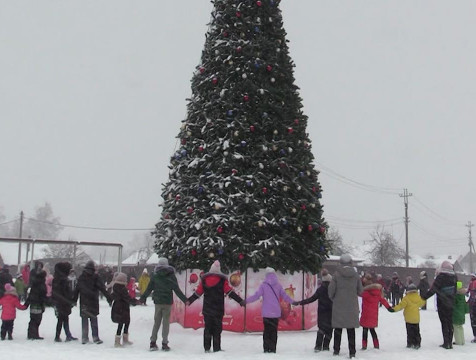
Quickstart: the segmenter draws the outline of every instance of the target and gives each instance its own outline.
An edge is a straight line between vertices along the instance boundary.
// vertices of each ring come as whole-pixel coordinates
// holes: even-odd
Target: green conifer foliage
[[[278,0],[214,0],[212,17],[200,63],[197,67],[192,79],[192,95],[188,102],[188,112],[178,135],[180,144],[171,158],[169,179],[163,188],[163,210],[160,221],[156,225],[156,252],[161,256],[166,256],[177,269],[195,268],[208,269],[212,261],[219,259],[224,270],[271,267],[283,271],[304,271],[317,272],[328,253],[329,246],[325,238],[326,226],[320,201],[322,192],[314,166],[310,140],[306,132],[307,118],[302,111],[302,104],[293,74],[294,63],[290,58]]]

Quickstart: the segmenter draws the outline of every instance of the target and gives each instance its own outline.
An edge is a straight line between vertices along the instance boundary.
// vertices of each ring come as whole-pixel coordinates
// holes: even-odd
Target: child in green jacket
[[[457,284],[457,292],[455,296],[453,315],[454,341],[455,339],[454,345],[465,345],[464,330],[463,326],[465,322],[465,314],[469,312],[469,306],[466,301],[465,294],[467,289],[462,287],[462,282],[458,281]]]

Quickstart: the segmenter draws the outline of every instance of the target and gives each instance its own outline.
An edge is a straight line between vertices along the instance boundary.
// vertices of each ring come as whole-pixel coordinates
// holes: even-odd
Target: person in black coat
[[[30,279],[30,291],[26,302],[30,307],[30,321],[28,327],[28,331],[27,335],[28,339],[35,340],[43,340],[43,337],[39,337],[39,327],[41,323],[42,319],[42,315],[45,310],[45,306],[47,299],[47,292],[45,280],[46,280],[46,272],[41,270],[35,272]]]
[[[10,274],[8,265],[3,265],[3,266],[0,272],[0,298],[4,296],[5,290],[5,284],[9,284],[13,286],[14,286],[12,275]]]
[[[94,344],[101,344],[102,342],[99,337],[98,332],[98,324],[97,317],[99,314],[99,292],[101,292],[106,298],[109,303],[111,303],[110,295],[107,292],[104,285],[100,280],[95,270],[95,265],[94,261],[88,261],[81,275],[79,276],[73,298],[74,303],[80,298],[80,314],[82,321],[82,343],[85,344],[89,342],[88,329],[89,331],[88,318],[90,322]]]
[[[329,347],[332,336],[332,302],[328,295],[328,288],[332,277],[325,268],[321,271],[322,279],[322,283],[321,285],[310,298],[295,302],[293,302],[293,305],[303,305],[311,303],[318,300],[318,331],[314,351],[317,352],[324,350],[329,351]]]
[[[70,287],[68,279],[68,275],[72,267],[69,262],[60,262],[55,265],[54,274],[54,278],[52,284],[52,298],[57,320],[55,342],[61,342],[60,334],[63,326],[66,336],[66,341],[78,340],[72,336],[69,327],[69,316],[71,313],[71,309],[74,303],[73,300],[73,293]]]
[[[421,297],[425,297],[429,290],[429,285],[427,273],[424,271],[423,270],[420,274],[420,281],[417,288]],[[426,302],[425,304],[421,309],[421,310],[425,310],[427,309]]]
[[[115,347],[119,347],[133,344],[129,340],[129,335],[128,330],[130,323],[130,305],[135,306],[138,302],[138,300],[131,298],[126,287],[127,283],[127,275],[123,273],[118,273],[114,281],[114,284],[112,288],[112,296],[111,294],[112,301],[111,318],[113,322],[118,324],[118,326],[115,338]],[[121,342],[121,335],[123,329],[122,343]]]
[[[426,300],[436,293],[437,295],[437,310],[441,324],[444,343],[440,346],[446,349],[452,349],[453,329],[453,310],[456,291],[456,276],[452,264],[448,261],[443,261],[443,262],[437,272],[437,275],[430,289],[422,298]]]

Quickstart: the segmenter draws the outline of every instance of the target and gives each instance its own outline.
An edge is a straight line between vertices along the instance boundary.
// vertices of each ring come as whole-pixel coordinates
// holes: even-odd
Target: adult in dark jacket
[[[120,347],[134,344],[129,339],[128,329],[130,324],[130,305],[136,306],[137,300],[130,297],[126,287],[127,283],[127,275],[124,273],[118,273],[115,279],[111,296],[112,300],[111,318],[113,322],[118,324],[118,326],[115,338],[115,347]],[[121,334],[123,330],[122,340],[123,340],[121,345]]]
[[[4,296],[5,290],[5,284],[9,284],[13,286],[14,286],[12,275],[10,274],[8,265],[3,265],[3,266],[0,272],[0,298]]]
[[[244,303],[243,299],[237,295],[229,284],[226,276],[221,271],[220,261],[215,261],[212,265],[208,273],[202,276],[201,281],[199,285],[192,296],[190,296],[187,302],[191,304],[203,294],[204,296],[202,314],[203,312],[205,326],[204,331],[204,350],[209,353],[213,343],[213,352],[221,351],[221,340],[222,324],[224,313],[224,297],[227,295],[239,303]]]
[[[361,280],[358,274],[352,265],[352,258],[349,254],[345,254],[340,257],[340,265],[337,269],[330,283],[328,291],[329,297],[333,302],[332,317],[332,326],[334,329],[334,355],[338,355],[340,351],[340,347],[343,327],[347,329],[347,333],[350,359],[354,357],[356,353],[355,342],[355,328],[359,328],[359,309],[358,296],[362,293],[363,289]]]
[[[324,268],[321,273],[322,274],[322,283],[320,287],[319,286],[312,297],[300,301],[294,302],[293,305],[303,305],[311,303],[318,300],[318,331],[314,350],[317,352],[324,350],[328,351],[330,342],[332,338],[332,304],[333,304],[328,295],[328,288],[332,278],[332,276]]]
[[[71,313],[71,309],[74,304],[73,299],[73,293],[69,283],[68,276],[73,266],[68,262],[60,262],[55,265],[54,272],[54,276],[52,286],[52,299],[57,319],[55,342],[60,342],[62,341],[60,337],[62,327],[63,327],[66,335],[66,341],[70,341],[77,340],[77,338],[73,337],[70,331],[69,324],[69,316]]]
[[[47,292],[45,280],[46,280],[46,271],[39,270],[32,275],[34,276],[30,276],[30,291],[26,302],[30,307],[30,320],[28,328],[28,332],[27,337],[32,340],[43,340],[43,337],[39,337],[39,327],[41,323],[42,319],[42,315],[45,310],[45,306],[47,299]]]
[[[392,276],[392,279],[390,284],[389,289],[391,296],[392,306],[394,306],[398,305],[401,300],[404,291],[404,287],[399,278],[398,273],[394,272]]]
[[[426,300],[435,294],[437,294],[437,309],[442,329],[444,343],[440,346],[446,349],[452,349],[453,329],[453,322],[452,324],[454,303],[456,292],[456,276],[452,265],[449,261],[445,260],[437,271],[437,275],[432,285],[426,295],[421,297]]]
[[[89,331],[88,318],[90,322],[94,344],[101,344],[102,342],[99,337],[98,332],[98,324],[97,317],[99,314],[99,292],[101,292],[106,298],[109,303],[111,303],[110,295],[107,292],[104,285],[99,278],[95,271],[95,265],[94,261],[88,261],[81,275],[79,276],[73,298],[74,303],[80,298],[80,314],[82,321],[82,343],[85,344],[89,342],[88,329]]]
[[[428,292],[430,286],[429,285],[427,273],[424,271],[423,270],[420,274],[420,281],[417,288],[421,297],[425,297]],[[421,310],[425,310],[427,309],[426,302],[425,304],[421,309]]]
[[[152,351],[159,350],[156,343],[157,339],[157,335],[162,323],[162,350],[169,352],[168,339],[170,324],[170,315],[173,302],[173,291],[184,303],[187,299],[179,287],[175,274],[175,269],[171,266],[169,266],[167,258],[162,257],[158,259],[158,264],[147,288],[143,295],[139,298],[141,303],[145,303],[147,297],[153,292],[152,297],[155,305],[154,324],[150,340],[150,350]]]

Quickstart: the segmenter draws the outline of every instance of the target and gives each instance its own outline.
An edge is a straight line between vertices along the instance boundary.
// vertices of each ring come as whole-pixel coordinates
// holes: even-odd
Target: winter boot
[[[54,340],[54,342],[62,342],[62,339],[58,336],[56,336]]]
[[[170,351],[171,349],[168,345],[167,343],[162,343],[162,350],[165,351]]]
[[[13,332],[9,331],[7,333],[8,338],[7,336],[8,340],[13,340],[12,333]]]
[[[366,350],[367,348],[367,340],[362,340],[362,346],[361,350]]]
[[[134,343],[130,341],[129,340],[129,334],[124,333],[123,336],[123,345],[126,346],[131,345]]]
[[[151,341],[150,344],[150,351],[157,351],[158,349],[158,347],[155,341]]]
[[[124,345],[121,345],[121,335],[115,335],[115,338],[114,347],[121,347]]]
[[[377,339],[373,339],[373,344],[375,349],[379,349],[379,340]]]

